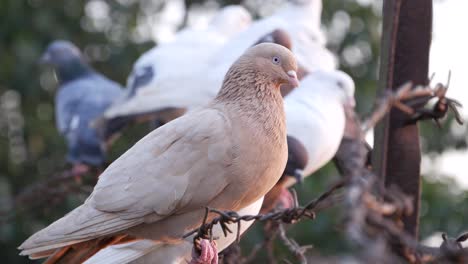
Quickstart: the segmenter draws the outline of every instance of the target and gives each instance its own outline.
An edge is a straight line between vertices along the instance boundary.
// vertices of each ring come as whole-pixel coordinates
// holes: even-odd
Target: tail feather
[[[97,253],[104,248],[121,243],[127,243],[134,240],[134,239],[128,236],[124,235],[102,238],[101,238],[83,242],[65,247],[57,250],[52,254],[49,257],[44,263],[45,264],[77,263],[82,263],[92,257]]]
[[[115,263],[128,263],[136,260],[155,250],[162,245],[150,240],[142,239],[114,245],[111,245],[101,250],[83,263],[86,264],[105,264],[110,262]]]
[[[50,225],[46,228],[36,233],[26,240],[18,249],[22,250],[21,255],[31,255],[32,257],[41,256],[46,256],[48,252],[72,245],[94,240],[100,237],[108,237],[122,230],[132,227],[141,223],[142,219],[137,219],[125,220],[114,214],[99,211],[90,206],[85,203],[68,214]]]

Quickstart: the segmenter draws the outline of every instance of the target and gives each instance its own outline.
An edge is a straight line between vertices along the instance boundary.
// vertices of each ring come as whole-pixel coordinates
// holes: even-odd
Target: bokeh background
[[[27,258],[18,256],[17,246],[32,233],[45,226],[79,204],[87,196],[78,194],[60,195],[60,199],[49,199],[34,206],[23,205],[14,207],[13,203],[15,195],[34,182],[45,180],[56,172],[64,169],[66,148],[64,142],[55,129],[53,100],[57,84],[51,69],[38,67],[37,61],[47,44],[54,39],[66,39],[72,41],[83,50],[93,67],[110,78],[124,85],[133,63],[141,54],[161,41],[169,40],[177,30],[186,26],[196,27],[205,24],[218,8],[228,4],[242,4],[256,17],[267,16],[285,0],[206,1],[174,0],[169,1],[151,0],[1,0],[0,5],[0,258],[3,263],[28,263]],[[430,122],[421,124],[424,154],[422,168],[424,174],[420,237],[430,243],[437,243],[437,231],[445,231],[454,236],[468,227],[468,177],[464,176],[468,162],[468,155],[466,150],[467,126],[456,126],[452,119],[448,118],[440,129]],[[382,1],[362,0],[326,0],[323,4],[322,24],[328,38],[328,48],[339,57],[340,67],[355,79],[357,90],[358,112],[364,115],[371,109],[375,96],[380,42]],[[449,94],[468,106],[468,90],[465,83],[468,37],[458,32],[466,19],[463,14],[468,8],[465,0],[434,1],[434,38],[431,53],[431,70],[437,74],[434,80],[445,82],[448,70],[452,70],[452,82]],[[314,244],[313,252],[321,255],[342,254],[352,249],[342,237],[340,207],[320,214],[316,220],[303,222],[289,229],[288,233],[302,244]],[[332,164],[328,165],[297,188],[301,201],[311,200],[339,176]],[[141,125],[128,129],[112,149],[111,159],[116,157],[150,130],[147,126]],[[262,240],[261,228],[257,227],[248,232],[242,241],[243,252],[248,254],[253,245]],[[276,248],[278,259],[289,256],[286,250],[278,243]]]

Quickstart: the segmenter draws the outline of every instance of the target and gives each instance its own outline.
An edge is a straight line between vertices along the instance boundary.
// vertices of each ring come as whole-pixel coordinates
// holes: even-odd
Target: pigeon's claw
[[[200,250],[198,254],[197,249],[196,251],[195,246],[192,251],[192,258],[189,264],[218,264],[218,255],[217,246],[215,241],[211,241],[207,239],[201,239],[199,242],[199,246]]]
[[[279,197],[278,200],[276,207],[278,209],[287,209],[294,208],[295,204],[295,200],[294,197],[288,189],[284,188],[283,188]]]

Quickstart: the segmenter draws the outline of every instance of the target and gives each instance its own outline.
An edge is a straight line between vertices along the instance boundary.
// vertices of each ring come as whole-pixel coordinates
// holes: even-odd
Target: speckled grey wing
[[[206,109],[190,113],[169,123],[147,135],[119,158],[101,175],[93,192],[84,204],[46,228],[32,236],[20,246],[24,254],[28,255],[124,230],[149,220],[156,221],[168,217],[172,214],[206,205],[220,193],[229,183],[226,170],[233,160],[230,123],[218,110]]]

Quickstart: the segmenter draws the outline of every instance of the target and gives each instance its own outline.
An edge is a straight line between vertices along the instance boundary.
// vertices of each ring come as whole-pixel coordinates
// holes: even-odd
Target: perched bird
[[[308,75],[303,79],[299,88],[293,90],[285,99],[285,109],[287,120],[288,136],[292,137],[302,143],[307,151],[308,159],[307,164],[303,171],[303,175],[309,175],[327,163],[334,155],[343,136],[345,124],[345,116],[344,112],[345,106],[350,105],[354,107],[355,103],[354,94],[355,86],[353,81],[350,76],[341,71],[336,70],[334,71],[316,71]],[[312,137],[309,131],[314,131]]]
[[[40,62],[50,64],[54,67],[60,86],[55,99],[55,106],[56,124],[59,131],[66,139],[68,147],[68,161],[74,165],[73,172],[79,174],[86,172],[90,166],[99,167],[103,165],[105,161],[105,148],[103,144],[106,135],[100,137],[97,132],[91,125],[92,121],[103,113],[113,101],[117,99],[122,93],[121,86],[93,70],[87,62],[78,48],[70,42],[61,40],[57,40],[50,44],[41,58]]]
[[[289,50],[277,44],[263,43],[248,49],[231,67],[227,73],[219,93],[211,103],[204,107],[194,110],[148,134],[108,167],[101,175],[92,193],[85,203],[44,229],[33,235],[20,246],[21,254],[36,258],[51,256],[55,263],[67,257],[67,251],[78,256],[84,256],[83,252],[96,251],[87,247],[92,241],[107,240],[111,242],[122,235],[137,239],[148,239],[166,245],[183,243],[183,234],[200,225],[203,219],[205,206],[222,210],[240,210],[261,199],[278,180],[284,170],[287,159],[286,129],[283,102],[279,88],[284,83],[298,85],[296,60]],[[212,251],[210,243],[201,243],[203,251]],[[215,216],[209,215],[208,221]]]
[[[159,244],[148,240],[141,240],[133,241],[119,240],[116,244],[106,247],[90,258],[86,263],[101,263],[110,259],[118,263],[123,262],[134,261],[131,263],[152,263],[164,256],[167,263],[185,263],[191,258],[192,246],[192,239],[187,237],[186,242],[176,245],[163,247]],[[284,30],[274,30],[259,39],[255,44],[266,43],[274,43],[285,47],[291,50],[291,43],[289,35]],[[219,225],[217,225],[213,232],[219,238],[216,242],[216,247],[217,251],[221,251],[235,241],[236,236],[230,235],[225,237]],[[263,197],[239,211],[239,215],[253,215],[258,214],[263,202]],[[299,159],[301,154],[297,153],[298,147],[294,147],[294,140],[287,136],[288,150],[288,160],[295,156]],[[288,83],[280,85],[281,92],[284,96],[284,91],[290,91],[294,85]],[[254,221],[242,222],[241,233],[248,229]],[[209,263],[213,258],[213,254],[207,257],[208,261],[202,263]],[[235,225],[231,225],[233,230],[238,227]],[[290,171],[286,167],[285,172]],[[293,161],[289,164],[295,164]]]
[[[195,96],[188,95],[187,90],[197,90],[193,82],[194,72],[198,74],[197,78],[204,78],[209,72],[199,72],[197,69],[212,66],[205,66],[216,51],[230,38],[247,27],[251,22],[251,16],[242,6],[234,5],[222,8],[211,21],[207,28],[201,29],[186,28],[177,33],[172,41],[161,43],[141,56],[135,63],[127,82],[127,93],[107,110],[98,125],[101,130],[105,130],[114,123],[123,119],[137,121],[148,121],[156,118],[162,124],[182,115],[187,109],[204,105],[212,100],[221,86],[220,82],[216,87],[212,87],[213,93],[209,94],[200,93]],[[119,133],[115,129],[113,133]]]
[[[337,150],[345,130],[345,109],[354,105],[354,83],[348,75],[340,71],[316,71],[305,77],[298,88],[294,89],[285,99],[288,151],[288,161],[285,169],[279,181],[265,196],[239,211],[239,215],[255,215],[260,212],[265,213],[279,207],[291,207],[293,199],[287,188],[299,181],[302,177],[310,175],[330,161]],[[177,246],[167,247],[161,247],[149,241],[141,240],[137,241],[123,242],[111,247],[106,248],[89,260],[88,264],[103,263],[102,261],[111,259],[117,262],[121,260],[125,262],[131,260],[135,263],[154,263],[155,260],[159,260],[161,255],[167,255],[166,263],[186,263],[190,258],[192,250],[191,240]],[[219,252],[236,240],[236,233],[230,233],[226,238],[218,225],[213,231],[213,236],[218,237],[217,248]],[[241,234],[254,222],[242,222]],[[235,224],[230,230],[237,230]],[[200,263],[211,263],[211,260]]]

